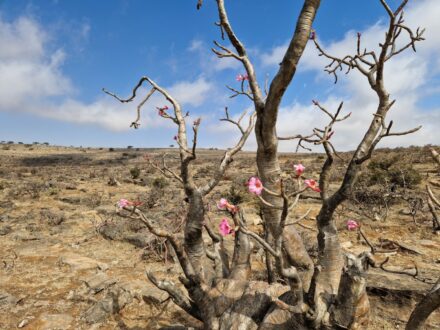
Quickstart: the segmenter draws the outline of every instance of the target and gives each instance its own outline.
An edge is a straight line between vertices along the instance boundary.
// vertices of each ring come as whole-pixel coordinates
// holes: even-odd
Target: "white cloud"
[[[200,106],[210,95],[213,85],[204,78],[200,76],[196,81],[192,82],[187,81],[179,82],[175,84],[169,88],[171,95],[183,105],[187,104],[194,106]]]
[[[4,22],[0,16],[0,39],[4,46],[0,48],[0,59],[5,60],[11,60],[16,58],[25,59],[32,59],[36,57],[38,58],[43,55],[44,47],[44,43],[47,38],[46,34],[40,29],[34,21],[24,17],[19,18],[13,23]]]
[[[205,72],[212,72],[221,71],[229,69],[238,70],[240,69],[243,70],[243,66],[241,62],[235,59],[230,57],[218,58],[211,50],[215,45],[207,45],[204,41],[197,39],[193,39],[187,49],[187,50],[194,53],[197,53],[200,58],[200,65]],[[232,50],[234,48],[229,45],[228,48]]]
[[[265,53],[261,54],[261,61],[264,67],[265,66],[273,66],[277,65],[281,62],[286,51],[288,46],[288,45],[287,41],[285,44],[278,46],[275,47],[267,53]]]
[[[118,131],[129,129],[129,125],[135,118],[136,100],[128,104],[121,104],[109,96],[99,96],[94,102],[84,103],[74,98],[75,90],[72,82],[61,70],[66,56],[62,49],[51,51],[47,44],[50,38],[36,21],[28,17],[21,17],[12,22],[6,22],[0,17],[0,44],[8,46],[0,48],[0,111],[15,112],[26,112],[49,118],[84,124],[94,124]],[[200,106],[210,95],[212,84],[202,77],[192,81],[182,81],[170,86],[165,86],[182,105]],[[158,117],[154,107],[165,102],[163,97],[156,92],[143,110],[141,119],[142,127],[170,127],[170,122]],[[87,38],[90,28],[90,24],[83,24],[79,32],[81,38]]]

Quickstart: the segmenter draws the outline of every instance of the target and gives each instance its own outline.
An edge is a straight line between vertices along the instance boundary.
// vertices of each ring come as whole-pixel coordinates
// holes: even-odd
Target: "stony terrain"
[[[168,166],[177,167],[177,154],[174,150],[94,149],[55,147],[44,145],[2,144],[0,150],[0,329],[157,329],[173,325],[197,327],[198,323],[173,306],[168,296],[150,284],[144,272],[153,271],[161,278],[176,279],[180,268],[172,262],[172,254],[166,243],[151,236],[141,224],[116,216],[115,203],[121,198],[143,201],[142,209],[161,226],[176,231],[181,228],[185,204],[179,185],[171,179],[163,178],[159,172],[147,164],[145,153],[151,160],[167,151]],[[368,204],[369,200],[381,192],[381,184],[388,181],[379,176],[378,184],[368,184],[368,193],[345,205],[337,214],[343,248],[357,253],[369,248],[356,233],[347,231],[344,223],[351,218],[357,220],[372,243],[391,259],[386,267],[411,268],[416,264],[419,271],[417,278],[372,269],[369,275],[369,291],[372,308],[370,329],[403,329],[413,307],[440,274],[440,234],[433,232],[431,216],[426,206],[424,184],[430,181],[436,195],[440,197],[439,172],[425,148],[378,151],[378,159],[394,154],[405,164],[411,164],[420,175],[421,181],[410,187],[391,188],[396,197],[390,200],[386,217],[382,206]],[[254,153],[243,153],[234,161],[223,182],[206,201],[211,207],[208,219],[215,227],[224,215],[216,211],[214,202],[222,196],[241,201],[254,231],[261,232],[255,200],[245,192],[244,183],[248,177],[255,174]],[[320,208],[316,193],[308,192],[295,213],[299,216],[310,209],[309,216],[295,226],[306,239],[311,254],[316,255],[314,216]],[[307,168],[307,175],[315,179],[324,157],[318,154],[284,154],[282,158],[283,169],[290,172],[292,163],[301,161]],[[221,151],[208,150],[199,152],[196,180],[206,180],[212,172],[213,165],[221,156]],[[256,278],[264,279],[262,258],[256,253],[253,263]],[[431,316],[427,329],[440,329],[440,311]],[[343,162],[339,161],[333,179],[335,187],[340,178]]]

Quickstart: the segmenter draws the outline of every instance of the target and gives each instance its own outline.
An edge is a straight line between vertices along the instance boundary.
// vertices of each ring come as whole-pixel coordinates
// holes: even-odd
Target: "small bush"
[[[141,174],[141,170],[137,167],[135,167],[130,169],[130,174],[133,179],[135,179],[139,178],[140,174]]]
[[[368,186],[372,186],[378,184],[388,184],[392,186],[397,186],[411,189],[420,183],[422,179],[420,174],[409,164],[405,160],[404,162],[398,154],[390,157],[385,157],[373,160],[368,165],[366,171],[363,171],[360,177],[360,181],[365,183]]]
[[[166,179],[167,178],[161,177],[156,177],[153,181],[152,183],[153,187],[159,189],[163,189],[170,184],[169,183]]]

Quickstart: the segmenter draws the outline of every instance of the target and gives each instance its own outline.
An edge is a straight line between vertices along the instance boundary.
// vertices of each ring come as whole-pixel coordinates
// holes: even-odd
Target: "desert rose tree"
[[[419,128],[404,132],[391,132],[392,122],[386,122],[386,115],[394,104],[385,86],[384,67],[389,60],[422,40],[423,30],[412,31],[403,21],[403,9],[408,1],[402,1],[394,12],[384,0],[379,0],[390,17],[388,30],[377,51],[361,50],[361,34],[354,54],[339,58],[327,53],[319,44],[311,27],[320,3],[318,0],[305,0],[293,36],[276,75],[265,92],[261,89],[253,66],[245,47],[235,34],[229,21],[223,0],[216,0],[222,36],[227,36],[235,51],[216,42],[215,54],[219,57],[232,57],[243,63],[246,73],[237,76],[242,88],[230,88],[235,95],[244,95],[253,101],[256,118],[255,131],[258,145],[257,156],[258,177],[249,179],[249,192],[260,198],[262,219],[265,225],[265,239],[254,233],[246,226],[246,215],[238,205],[233,205],[225,199],[219,200],[218,207],[232,218],[233,224],[225,217],[221,222],[218,231],[209,227],[205,221],[204,197],[218,184],[233,155],[240,149],[253,127],[253,114],[246,129],[226,116],[238,126],[242,135],[237,145],[225,154],[211,180],[202,186],[196,186],[191,175],[191,165],[196,156],[197,131],[200,121],[193,122],[193,147],[188,146],[185,120],[180,105],[170,94],[146,76],[141,79],[129,99],[121,99],[108,91],[121,102],[132,101],[143,82],[147,82],[153,87],[138,107],[138,118],[132,125],[137,127],[140,108],[155,91],[161,93],[172,105],[174,114],[168,114],[165,108],[159,108],[160,115],[173,121],[178,127],[176,138],[180,154],[180,175],[163,165],[161,170],[181,183],[188,200],[188,210],[183,238],[165,231],[134,206],[122,202],[120,215],[142,220],[154,235],[167,238],[173,247],[184,274],[179,278],[187,293],[170,281],[157,279],[151,272],[148,277],[157,287],[168,292],[178,306],[202,322],[205,329],[366,329],[369,310],[365,275],[369,266],[385,268],[383,263],[376,263],[374,246],[365,238],[371,249],[358,256],[342,253],[333,216],[335,209],[349,197],[362,164],[370,158],[375,147],[385,137],[412,133]],[[325,128],[315,128],[309,136],[294,135],[283,139],[299,139],[299,144],[307,142],[322,146],[327,156],[318,183],[311,178],[303,179],[307,174],[300,163],[295,168],[293,190],[289,191],[280,171],[277,146],[279,138],[276,132],[277,113],[282,98],[294,75],[307,42],[314,42],[320,54],[332,61],[325,70],[335,75],[339,69],[357,70],[366,77],[378,100],[377,108],[370,125],[348,164],[342,183],[334,192],[329,190],[329,179],[336,151],[330,140],[336,123],[348,119],[350,115],[341,115],[342,104],[333,114],[317,101],[313,102],[330,120]],[[308,254],[297,232],[286,223],[289,213],[297,204],[301,195],[308,188],[320,194],[322,206],[317,217],[319,257],[315,264]],[[253,240],[267,251],[268,282],[251,280],[252,272],[250,259]],[[225,236],[233,235],[234,245],[231,259],[223,241]],[[204,246],[203,228],[212,240],[212,248]],[[347,222],[347,230],[361,230],[356,221]],[[408,41],[397,43],[397,38],[404,35],[409,36]],[[199,0],[196,7],[203,6]]]

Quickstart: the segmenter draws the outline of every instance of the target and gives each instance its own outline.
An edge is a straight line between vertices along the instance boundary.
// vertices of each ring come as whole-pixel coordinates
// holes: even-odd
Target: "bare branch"
[[[221,28],[225,31],[231,43],[237,51],[238,55],[237,55],[242,62],[246,70],[248,77],[251,90],[252,98],[256,106],[261,108],[263,104],[263,100],[260,88],[258,83],[253,65],[250,60],[247,54],[245,47],[235,34],[229,21],[225,7],[224,0],[217,0],[218,13],[219,15]]]
[[[153,162],[154,161],[149,160],[149,164],[153,167],[158,170],[165,176],[169,178],[174,178],[180,182],[183,183],[183,181],[181,177],[167,166],[166,163],[165,159],[167,155],[166,153],[162,155],[162,167],[159,166]],[[169,173],[171,176],[171,177],[168,175]]]
[[[430,185],[426,185],[426,189],[428,193],[429,197],[432,201],[437,207],[440,207],[440,202],[434,195],[430,187],[428,186]]]
[[[153,273],[147,272],[146,274],[149,280],[158,288],[162,290],[167,292],[171,297],[174,303],[181,308],[186,312],[199,320],[203,320],[199,310],[196,305],[195,305],[186,297],[184,293],[179,290],[172,281],[159,280],[155,277]]]
[[[237,152],[241,150],[254,127],[256,114],[254,111],[249,117],[248,125],[245,131],[242,127],[242,134],[239,140],[235,146],[226,151],[212,179],[202,187],[200,189],[202,195],[208,194],[219,182],[222,178],[226,170],[233,159],[232,158]],[[239,121],[234,124],[240,127],[240,123],[242,117],[240,117]],[[230,116],[227,114],[227,118]]]
[[[130,212],[130,216],[131,218],[139,220],[145,224],[150,232],[155,235],[159,237],[167,238],[173,247],[187,279],[193,284],[199,283],[201,278],[196,274],[192,265],[181,243],[175,235],[166,230],[161,229],[156,225],[138,209],[135,207],[131,208],[125,207],[124,209]],[[138,216],[134,218],[134,214]]]
[[[104,88],[102,88],[102,91],[107,94],[115,98],[122,103],[124,103],[131,102],[136,96],[137,90],[140,88],[144,81],[146,81],[149,79],[146,77],[141,77],[141,78],[136,86],[133,88],[131,96],[125,99],[123,99],[119,97],[115,94],[111,92],[110,92]]]
[[[215,49],[216,48],[211,48],[212,51],[216,54],[218,58],[232,57],[236,59],[241,62],[243,61],[243,58],[235,53],[233,51],[217,42],[218,41],[214,41],[214,44],[219,48],[223,50],[223,52],[221,52]]]

